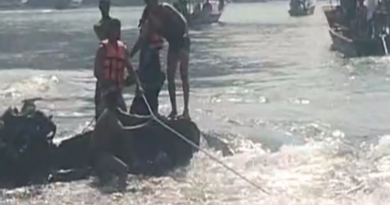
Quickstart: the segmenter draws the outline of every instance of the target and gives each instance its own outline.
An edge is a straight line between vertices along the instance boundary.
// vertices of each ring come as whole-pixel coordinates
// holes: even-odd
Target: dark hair
[[[99,10],[104,14],[102,15],[107,15],[108,17],[109,13],[110,5],[111,5],[110,0],[100,0],[99,3]]]
[[[144,0],[147,5],[152,4],[158,4],[158,0]]]
[[[113,18],[115,19],[111,19],[109,23],[109,30],[114,29],[120,29],[121,27],[121,21],[117,19]]]

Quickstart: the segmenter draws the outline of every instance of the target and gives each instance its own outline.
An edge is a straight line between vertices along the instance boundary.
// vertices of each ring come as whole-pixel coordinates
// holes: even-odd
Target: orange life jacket
[[[104,40],[101,42],[101,46],[105,47],[106,54],[104,58],[104,78],[114,83],[119,87],[124,87],[125,83],[125,67],[126,49],[127,49],[125,44],[121,41],[117,40],[117,45],[111,44],[108,40]]]

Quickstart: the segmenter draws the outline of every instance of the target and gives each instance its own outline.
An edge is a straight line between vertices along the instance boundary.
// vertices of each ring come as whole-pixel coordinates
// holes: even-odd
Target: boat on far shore
[[[22,8],[24,3],[26,3],[21,0],[2,0],[4,1],[0,1],[0,10],[6,10]]]
[[[191,1],[189,2],[181,0],[181,1],[173,3],[173,4],[183,15],[186,19],[189,25],[191,26],[204,25],[216,23],[218,22],[223,12],[225,5],[225,0],[206,0],[205,2],[201,1]]]
[[[56,4],[55,4],[54,8],[59,10],[68,9],[73,9],[78,8],[82,5],[81,4],[82,1],[66,0],[57,0]]]
[[[389,30],[390,25],[386,21],[390,16],[386,6],[378,7],[374,9],[372,22],[370,23],[364,18],[359,17],[359,13],[357,11],[357,20],[347,18],[345,14],[342,13],[342,9],[340,5],[331,5],[327,6],[323,6],[323,10],[329,26],[329,33],[333,42],[331,48],[340,52],[347,57],[374,56],[379,56],[388,55],[388,49],[390,45]],[[358,22],[354,24],[350,24],[347,22]]]
[[[300,16],[304,16],[313,15],[315,10],[315,2],[311,0],[291,0],[290,3],[290,8],[288,12],[289,12],[290,16],[296,16],[296,17]]]
[[[269,1],[267,0],[234,0],[231,2],[238,3],[264,3]]]
[[[51,8],[59,10],[68,9],[72,9],[79,8],[82,4],[82,0],[26,0],[25,4],[24,2],[23,5],[24,7],[29,8]]]

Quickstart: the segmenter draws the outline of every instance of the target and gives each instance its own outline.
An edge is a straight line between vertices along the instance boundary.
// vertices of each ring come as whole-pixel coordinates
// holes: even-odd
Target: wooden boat
[[[237,3],[264,3],[268,1],[269,0],[235,0],[232,2]]]
[[[315,4],[311,1],[291,0],[290,3],[290,8],[288,12],[289,12],[290,16],[296,16],[296,17],[300,16],[304,16],[313,15],[315,10]]]
[[[0,10],[5,10],[21,8],[23,5],[23,1],[21,0],[4,0],[0,2]]]
[[[296,16],[296,17],[300,16],[304,16],[313,15],[315,10],[315,6],[314,5],[304,10],[300,9],[291,9],[288,11],[291,17],[292,16]]]
[[[324,6],[323,9],[325,15],[329,26],[329,33],[333,42],[331,48],[340,52],[347,57],[372,56],[379,56],[388,54],[388,49],[390,45],[390,40],[388,35],[384,35],[378,34],[371,36],[361,34],[360,35],[353,31],[342,21],[339,6]]]
[[[68,0],[57,0],[55,5],[54,6],[55,9],[59,10],[68,9],[72,9],[79,8],[81,5],[81,1],[77,2],[78,1]]]
[[[78,8],[81,6],[82,0],[26,0],[24,4],[24,5],[28,7],[39,8],[52,8],[60,10],[65,9],[73,9]]]
[[[174,3],[174,5],[178,10],[182,12],[187,21],[190,26],[204,25],[211,24],[218,22],[221,16],[225,6],[225,0],[208,0],[211,5],[211,11],[205,11],[204,12],[202,2],[203,4],[203,0],[199,1],[200,0],[194,0],[187,3],[189,4],[183,5],[183,2],[178,2]]]
[[[8,185],[12,187],[19,186],[34,182],[59,181],[66,181],[84,178],[91,175],[93,171],[91,167],[92,155],[90,149],[90,139],[92,131],[87,131],[65,140],[61,141],[58,145],[53,143],[53,139],[56,133],[56,126],[50,116],[46,116],[43,112],[36,110],[33,103],[25,103],[20,112],[15,108],[8,108],[0,118],[0,186]],[[152,175],[161,175],[179,166],[187,165],[197,149],[154,121],[150,121],[147,125],[135,130],[132,137],[122,136],[115,144],[117,147],[115,155],[120,158],[129,165],[129,172],[133,174]],[[178,119],[172,120],[161,118],[163,122],[185,136],[189,140],[198,146],[200,142],[200,131],[194,122],[184,119]],[[133,157],[138,158],[137,163],[133,162]]]
[[[189,19],[188,20],[189,25],[192,26],[199,25],[210,24],[217,23],[222,14],[222,13],[213,13],[209,15],[191,15]]]

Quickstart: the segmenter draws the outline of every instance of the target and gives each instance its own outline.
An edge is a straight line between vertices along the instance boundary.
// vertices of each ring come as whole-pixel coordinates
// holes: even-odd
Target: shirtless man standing
[[[112,19],[109,14],[110,8],[110,0],[100,0],[99,3],[99,8],[102,17],[100,21],[94,25],[94,31],[99,40],[101,41],[108,38],[108,29],[110,20]]]
[[[165,3],[159,3],[158,0],[145,0],[146,6],[143,16],[145,18],[141,20],[143,27],[137,42],[134,46],[130,53],[130,57],[133,57],[139,50],[143,42],[150,38],[149,36],[156,33],[166,39],[169,44],[168,57],[168,67],[167,72],[168,86],[172,110],[169,116],[174,118],[177,114],[175,79],[175,74],[178,66],[180,67],[180,71],[183,89],[184,99],[184,105],[183,116],[186,118],[190,118],[188,105],[189,101],[189,92],[188,71],[190,47],[190,38],[189,38],[187,22],[183,15],[179,11],[169,4]]]
[[[109,26],[110,22],[112,19],[109,14],[110,8],[110,0],[100,0],[99,3],[99,9],[101,13],[101,19],[95,24],[93,28],[96,35],[99,40],[100,41],[104,41],[102,40],[108,39],[109,30]],[[99,116],[100,112],[99,103],[101,98],[100,91],[100,87],[101,87],[98,81],[96,82],[94,99],[95,105],[95,120],[97,120]]]

